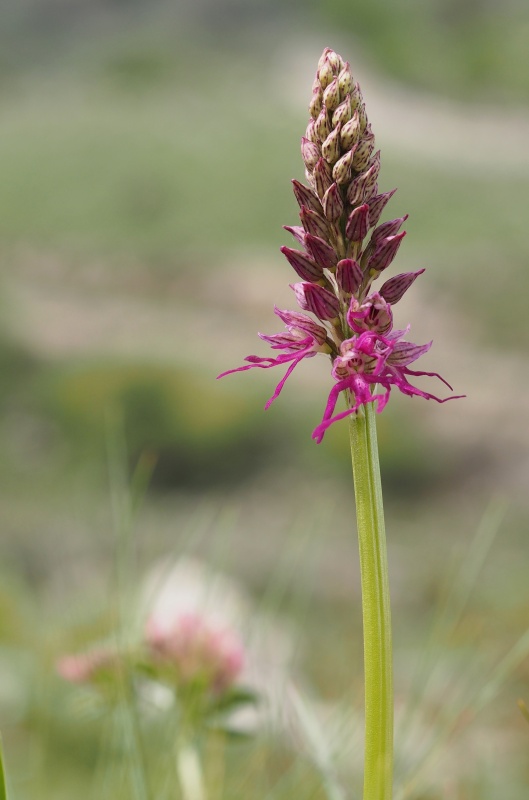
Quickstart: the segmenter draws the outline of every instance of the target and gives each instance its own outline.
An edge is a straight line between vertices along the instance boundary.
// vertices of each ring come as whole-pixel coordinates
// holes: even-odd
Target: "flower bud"
[[[328,109],[332,111],[339,105],[340,101],[340,94],[338,82],[338,78],[336,76],[325,90],[323,94],[323,103]]]
[[[349,310],[347,314],[347,322],[352,329],[358,333],[365,331],[372,331],[381,334],[388,332],[391,328],[393,323],[391,307],[379,293],[373,292],[362,304],[354,297],[352,297]]]
[[[332,247],[323,239],[314,235],[307,233],[305,240],[305,245],[307,250],[317,264],[323,268],[331,268],[335,266],[338,260],[336,253]]]
[[[357,110],[352,117],[342,126],[340,134],[340,139],[343,150],[350,150],[354,144],[358,143],[360,136],[360,128]]]
[[[327,60],[331,67],[334,73],[339,73],[343,66],[343,62],[340,56],[334,51],[330,50],[327,54]]]
[[[301,151],[303,160],[307,169],[313,169],[321,155],[320,148],[306,137],[302,137],[301,142]]]
[[[368,261],[367,266],[368,270],[372,272],[380,272],[387,268],[394,258],[400,246],[402,239],[407,233],[404,231],[396,235],[387,237],[377,241],[374,251]]]
[[[323,106],[317,118],[314,122],[314,129],[319,139],[323,142],[328,136],[331,130],[329,122],[328,113],[326,108]]]
[[[317,67],[318,71],[319,71],[327,60],[328,55],[333,52],[331,48],[327,47],[323,50],[322,54],[319,59]]]
[[[364,201],[366,202],[372,197],[377,194],[378,190],[378,183],[375,183],[371,186],[367,186],[364,191],[363,198],[364,196]]]
[[[354,85],[349,63],[350,62],[346,62],[345,66],[339,74],[338,79],[339,87],[341,96],[344,96],[350,93],[353,89]]]
[[[322,156],[318,161],[313,171],[312,176],[314,187],[319,198],[323,198],[325,193],[332,183],[332,169]]]
[[[293,235],[298,242],[304,246],[305,242],[306,230],[301,226],[283,226],[283,228]]]
[[[359,108],[363,101],[362,95],[360,87],[357,82],[350,93],[351,97],[351,106],[353,111]]]
[[[371,241],[375,242],[382,238],[394,235],[398,232],[404,221],[408,220],[408,215],[384,223],[376,228],[373,232],[371,237]]]
[[[423,273],[426,270],[422,269],[418,271],[400,274],[391,278],[382,285],[379,292],[382,297],[389,303],[392,305],[399,301],[403,296],[407,290],[413,283],[419,275]]]
[[[350,96],[346,95],[345,99],[338,105],[334,112],[332,116],[332,124],[334,127],[340,124],[342,125],[348,121],[351,117],[352,111],[351,109]]]
[[[343,212],[344,204],[341,192],[337,183],[335,181],[329,188],[323,196],[322,203],[325,216],[331,223],[336,223],[340,218]]]
[[[376,225],[387,203],[397,190],[393,188],[393,190],[371,197],[368,201],[370,212],[370,222],[371,226]]]
[[[322,206],[318,198],[310,188],[293,179],[292,181],[294,194],[300,207],[305,206],[320,214],[322,210]]]
[[[279,248],[285,256],[296,273],[305,281],[314,282],[321,280],[323,273],[323,268],[318,265],[305,254],[301,252],[285,246]]]
[[[309,105],[309,112],[312,118],[316,119],[320,113],[323,103],[323,93],[320,86],[314,89],[312,98]]]
[[[308,124],[306,129],[305,136],[310,142],[317,144],[321,143],[321,137],[317,133],[315,125],[315,120],[311,118]]]
[[[363,138],[358,145],[353,162],[353,168],[358,172],[363,171],[367,166],[374,148],[374,137],[370,138]]]
[[[348,218],[345,230],[346,235],[348,239],[354,242],[359,242],[363,240],[367,234],[369,227],[369,208],[367,204],[364,204],[354,209]]]
[[[291,286],[295,293],[298,304],[302,309],[312,313],[321,320],[333,320],[339,317],[340,309],[339,302],[335,295],[323,287],[317,284],[301,282]]]
[[[356,144],[352,149],[339,159],[333,167],[332,176],[335,182],[339,184],[347,184],[351,179],[353,165],[353,161],[356,148]]]
[[[376,194],[376,192],[370,192],[371,189],[376,186],[380,170],[381,163],[380,160],[380,151],[377,151],[370,161],[367,169],[364,175],[364,179],[363,183],[364,189],[364,196],[368,195]]]
[[[338,262],[335,275],[338,286],[345,294],[351,295],[355,293],[361,285],[363,278],[363,273],[361,267],[354,259],[348,258]]]
[[[340,156],[340,130],[341,126],[338,124],[324,141],[321,147],[321,153],[325,159],[330,164],[334,164]]]
[[[321,215],[306,207],[302,206],[300,213],[300,218],[306,232],[318,237],[325,239],[327,239],[329,234],[328,223]]]
[[[361,174],[354,179],[350,184],[347,190],[347,199],[351,205],[355,206],[362,203],[364,200],[364,191],[366,178],[366,174]]]
[[[318,78],[320,82],[322,89],[326,89],[329,84],[333,81],[334,76],[332,67],[328,57],[327,57],[318,72]]]
[[[366,112],[365,103],[361,102],[358,108],[359,112],[359,116],[360,128],[363,134],[366,129],[368,122],[367,114]]]
[[[308,169],[305,169],[305,176],[311,188],[315,190],[315,181],[313,175],[313,171]]]

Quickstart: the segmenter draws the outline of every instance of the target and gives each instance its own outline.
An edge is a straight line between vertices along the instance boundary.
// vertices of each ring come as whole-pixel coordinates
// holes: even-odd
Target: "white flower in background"
[[[255,604],[239,582],[215,570],[197,559],[184,556],[175,562],[166,560],[154,566],[147,575],[141,595],[141,615],[145,625],[145,637],[154,656],[174,664],[183,680],[189,680],[195,670],[197,675],[210,676],[214,690],[223,690],[235,682],[257,693],[261,701],[257,707],[248,705],[235,711],[231,719],[237,727],[251,730],[261,725],[279,722],[282,715],[283,693],[291,674],[294,651],[294,638],[287,626],[270,615],[256,609]]]

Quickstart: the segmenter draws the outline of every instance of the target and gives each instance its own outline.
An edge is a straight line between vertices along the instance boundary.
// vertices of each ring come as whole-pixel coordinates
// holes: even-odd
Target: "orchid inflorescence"
[[[379,193],[377,181],[380,169],[380,151],[374,152],[374,139],[359,84],[354,82],[349,64],[330,48],[326,48],[319,61],[309,109],[310,119],[300,146],[308,185],[292,180],[294,193],[300,208],[301,226],[285,226],[304,250],[283,246],[281,250],[301,281],[291,285],[300,308],[313,314],[318,322],[303,313],[275,308],[276,315],[285,323],[286,332],[271,335],[259,334],[279,354],[274,357],[247,356],[245,365],[223,373],[218,377],[249,369],[288,365],[287,371],[266,404],[266,409],[278,397],[287,379],[300,361],[322,353],[331,356],[333,383],[321,424],[313,431],[313,438],[320,443],[329,426],[338,420],[356,413],[362,405],[375,401],[378,413],[384,409],[394,385],[406,395],[444,402],[455,397],[440,398],[411,385],[408,376],[435,376],[452,389],[438,373],[411,370],[408,366],[429,350],[431,343],[419,345],[403,340],[409,329],[393,330],[393,307],[424,270],[400,274],[385,281],[377,291],[372,291],[372,284],[392,262],[405,235],[400,229],[408,215],[378,225],[384,208],[396,190]],[[344,392],[348,410],[334,414],[339,395]],[[384,391],[375,394],[377,385]]]

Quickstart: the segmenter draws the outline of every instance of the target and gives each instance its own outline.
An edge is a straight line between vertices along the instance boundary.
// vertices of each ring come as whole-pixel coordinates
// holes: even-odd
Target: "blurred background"
[[[457,573],[464,604],[438,649],[439,677],[424,704],[426,729],[440,731],[446,686],[465,696],[469,686],[487,682],[529,626],[528,505],[529,453],[527,344],[529,142],[529,7],[519,0],[496,4],[483,0],[327,0],[10,0],[2,5],[0,73],[0,368],[0,526],[0,713],[15,798],[86,798],[97,749],[95,732],[67,706],[53,665],[60,652],[90,644],[115,624],[117,527],[114,498],[125,493],[138,461],[152,467],[130,541],[137,584],[156,560],[188,553],[228,572],[260,603],[274,593],[277,614],[292,625],[298,655],[294,669],[322,702],[339,703],[348,692],[362,710],[362,670],[359,579],[346,425],[333,427],[320,447],[309,436],[320,419],[329,387],[328,362],[316,359],[299,366],[278,403],[262,412],[279,376],[260,369],[215,381],[217,373],[239,365],[248,353],[267,354],[256,332],[278,332],[272,305],[292,309],[291,272],[278,247],[291,241],[281,226],[297,222],[290,178],[304,179],[299,149],[317,60],[325,45],[341,53],[360,82],[382,157],[381,191],[399,187],[385,218],[409,214],[406,239],[392,272],[428,268],[396,311],[399,327],[411,322],[413,342],[435,341],[421,368],[439,371],[466,399],[441,406],[395,395],[379,423],[394,608],[397,699],[405,708],[414,690],[413,676]],[[442,741],[449,771],[430,772],[402,798],[527,798],[529,729],[515,702],[529,695],[529,663],[522,649],[479,716],[465,719],[466,758],[457,737]],[[283,755],[268,758],[269,795],[260,784],[256,797],[291,797],[271,789],[295,763]],[[320,797],[308,765],[298,797]],[[401,771],[414,770],[413,749]],[[282,592],[268,591],[279,574]],[[235,785],[222,797],[243,796]]]

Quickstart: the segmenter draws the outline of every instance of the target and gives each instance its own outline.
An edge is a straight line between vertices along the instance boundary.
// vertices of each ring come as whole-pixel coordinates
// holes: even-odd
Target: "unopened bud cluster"
[[[331,272],[335,277],[342,296],[356,294],[367,286],[392,261],[405,234],[398,232],[406,217],[375,228],[388,201],[395,190],[379,194],[377,184],[380,168],[380,151],[375,152],[375,138],[368,120],[360,86],[353,78],[349,63],[327,47],[320,58],[309,106],[310,118],[300,146],[309,187],[293,180],[294,192],[300,207],[301,228],[288,228],[305,247],[306,255],[287,248],[281,249],[302,280],[328,285],[324,270]],[[362,251],[361,245],[371,228],[375,229],[367,247]]]
[[[356,412],[363,405],[376,400],[378,412],[383,409],[394,385],[404,394],[444,401],[413,386],[406,377],[410,375],[429,375],[439,377],[436,373],[413,372],[408,366],[429,349],[431,344],[417,345],[401,340],[408,330],[393,330],[392,305],[399,301],[422,270],[400,274],[384,282],[378,291],[371,292],[371,285],[392,262],[405,235],[400,229],[408,215],[379,224],[383,210],[396,190],[379,193],[380,152],[375,150],[375,138],[368,120],[360,86],[353,78],[349,64],[330,48],[326,48],[319,61],[309,107],[310,119],[300,145],[308,185],[292,180],[294,193],[300,208],[300,225],[286,227],[303,250],[284,246],[281,250],[301,281],[292,286],[300,308],[313,314],[322,325],[303,314],[275,309],[287,328],[287,333],[260,336],[281,354],[273,358],[246,357],[247,364],[229,372],[289,364],[286,374],[266,405],[275,400],[295,366],[303,359],[322,353],[330,355],[335,382],[321,423],[312,436],[320,442],[328,426],[338,419]],[[341,392],[345,394],[348,410],[333,417],[337,399]],[[378,385],[385,390],[383,394],[373,393]]]

